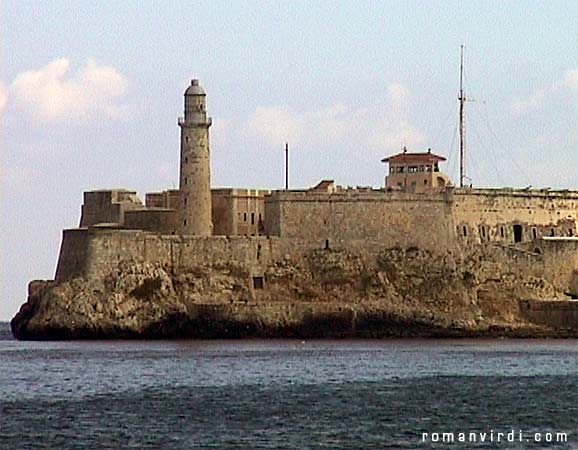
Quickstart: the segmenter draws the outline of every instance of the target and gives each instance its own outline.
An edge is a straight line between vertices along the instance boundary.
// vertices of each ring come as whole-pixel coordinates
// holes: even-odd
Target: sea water
[[[368,340],[118,341],[20,342],[11,339],[6,324],[0,324],[0,449],[300,449],[527,448],[578,449],[578,340]]]

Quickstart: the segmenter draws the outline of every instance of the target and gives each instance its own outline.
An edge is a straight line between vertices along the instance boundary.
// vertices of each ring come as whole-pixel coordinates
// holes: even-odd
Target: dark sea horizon
[[[445,340],[225,340],[20,342],[13,339],[7,323],[0,323],[0,449],[341,449],[492,448],[525,449],[578,449],[578,340],[515,339]]]

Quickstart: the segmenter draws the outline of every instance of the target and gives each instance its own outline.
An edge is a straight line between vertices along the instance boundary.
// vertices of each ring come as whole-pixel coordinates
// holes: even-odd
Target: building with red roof
[[[430,148],[427,152],[416,153],[408,152],[405,147],[403,152],[383,159],[381,161],[389,164],[389,170],[385,182],[386,187],[390,189],[397,189],[409,192],[418,193],[430,191],[433,189],[439,189],[451,184],[449,177],[441,172],[439,168],[439,163],[446,160],[445,157],[432,153]]]

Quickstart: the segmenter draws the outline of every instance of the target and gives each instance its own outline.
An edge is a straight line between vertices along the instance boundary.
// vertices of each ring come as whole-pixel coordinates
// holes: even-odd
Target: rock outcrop
[[[35,281],[30,283],[28,300],[11,322],[13,334],[20,339],[153,338],[301,337],[494,336],[559,336],[576,335],[576,330],[564,330],[535,325],[526,321],[520,311],[520,300],[563,298],[564,294],[557,292],[547,280],[505,266],[492,257],[491,253],[481,247],[471,250],[467,255],[435,254],[416,248],[387,250],[371,257],[338,250],[314,250],[296,257],[286,257],[268,266],[262,279],[255,280],[245,267],[238,265],[206,265],[177,269],[156,264],[122,261],[106,276],[93,279],[77,278],[67,282]]]

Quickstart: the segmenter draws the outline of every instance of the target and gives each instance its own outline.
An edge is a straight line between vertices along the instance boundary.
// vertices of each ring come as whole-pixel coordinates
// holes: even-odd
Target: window
[[[244,212],[243,217],[244,222],[247,222],[247,214],[248,213]]]
[[[251,225],[254,225],[255,223],[255,214],[253,211],[251,214]]]
[[[523,233],[522,226],[518,224],[513,226],[514,240],[515,244],[516,243],[522,242]]]
[[[463,236],[466,237],[467,237],[467,226],[464,225],[462,229],[463,233]]]
[[[501,238],[504,238],[505,236],[504,228],[502,225],[500,228],[500,232]]]
[[[574,234],[574,232],[573,228],[569,228],[568,232],[568,236],[572,237]]]
[[[484,238],[486,237],[486,233],[485,226],[481,226],[480,230],[481,234],[481,237]]]
[[[187,185],[188,181],[188,179],[186,176],[184,179],[184,185]]]
[[[425,180],[424,181],[424,185],[427,185],[428,183],[427,179]]]
[[[434,166],[434,172],[439,172],[439,170],[438,163],[435,163]]]
[[[186,165],[188,162],[188,157],[185,157],[184,161]]]
[[[532,235],[533,239],[537,239],[537,231],[535,227],[533,227],[532,230]]]
[[[396,167],[396,173],[403,173],[404,171],[404,166],[400,166]]]
[[[264,278],[261,276],[257,276],[253,277],[253,288],[256,289],[263,289],[264,287]]]
[[[555,231],[553,227],[550,231],[550,236],[554,237],[555,235]]]
[[[184,200],[184,204],[186,207],[187,203],[187,199],[185,196]]]
[[[433,166],[430,165],[426,166],[426,172],[432,172],[432,167]]]
[[[185,227],[187,225],[187,221],[188,220],[184,219],[183,224]]]
[[[425,169],[423,165],[420,165],[418,170],[420,171],[418,172],[424,172]]]

